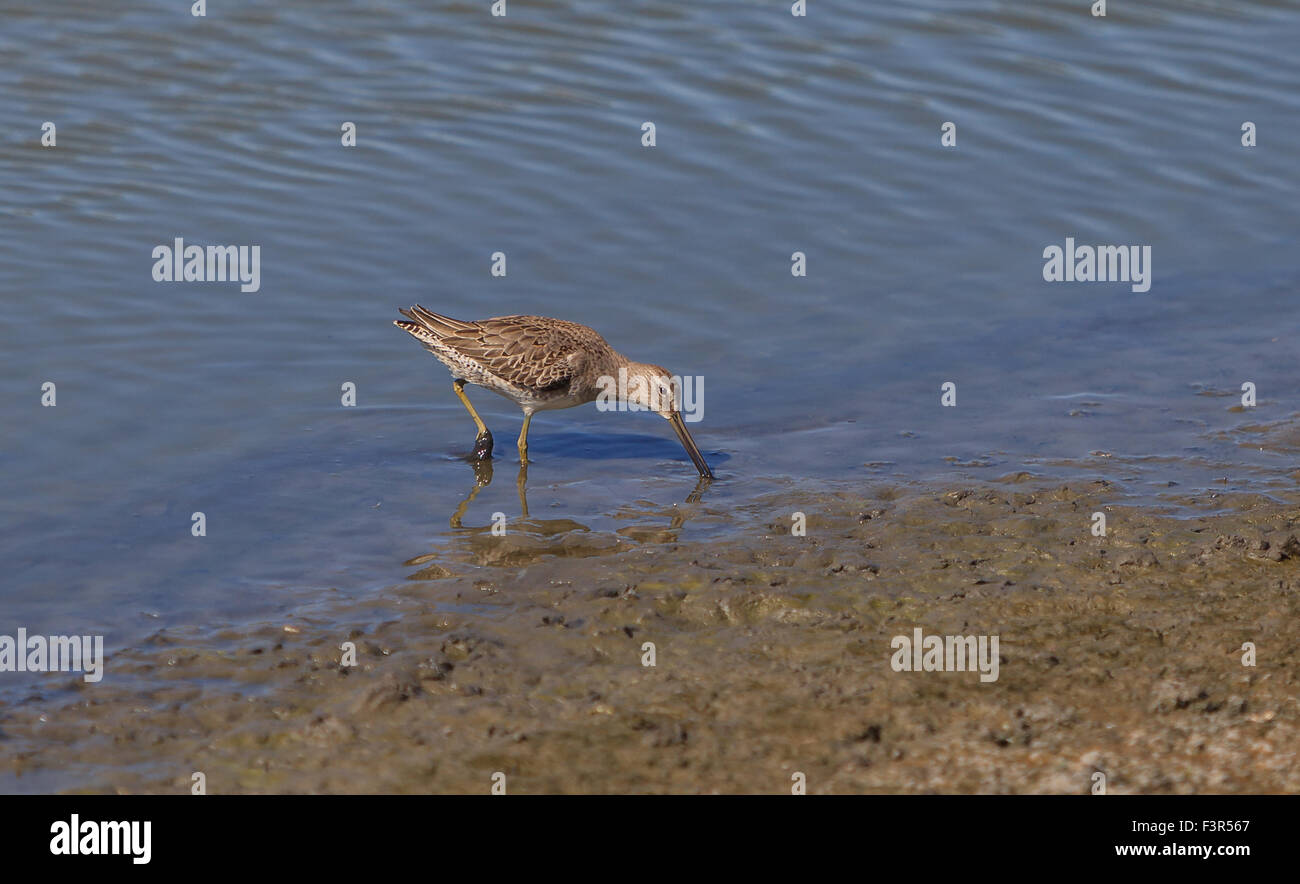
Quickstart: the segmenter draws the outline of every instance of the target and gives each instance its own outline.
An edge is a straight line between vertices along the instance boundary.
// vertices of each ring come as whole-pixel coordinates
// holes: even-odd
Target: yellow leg
[[[481,435],[487,432],[486,426],[479,416],[463,391],[466,382],[464,380],[456,379],[453,385],[456,394],[471,416],[476,424],[479,434]]]
[[[474,458],[481,461],[491,459],[493,447],[493,440],[492,436],[463,391],[466,382],[462,379],[455,379],[453,385],[454,391],[465,407],[475,422],[478,432],[475,445]]]
[[[521,465],[528,464],[527,449],[527,435],[532,415],[531,413],[526,413],[518,440],[518,448]]]

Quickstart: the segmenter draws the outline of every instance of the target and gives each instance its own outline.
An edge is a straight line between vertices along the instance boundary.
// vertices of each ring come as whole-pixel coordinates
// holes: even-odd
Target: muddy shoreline
[[[1031,488],[1015,482],[938,489],[864,484],[860,491],[772,496],[725,515],[739,526],[730,540],[678,540],[682,520],[724,519],[704,502],[683,504],[613,533],[584,531],[556,522],[515,523],[505,537],[467,529],[448,553],[410,561],[410,579],[362,601],[344,601],[249,630],[166,631],[108,660],[104,681],[90,686],[61,675],[0,710],[0,773],[8,791],[188,793],[193,771],[203,771],[209,793],[485,793],[502,771],[509,793],[789,793],[795,771],[805,774],[808,793],[1089,793],[1102,773],[1108,793],[1300,792],[1299,668],[1300,506],[1257,496],[1205,496],[1183,500],[1177,517],[1157,507],[1119,506],[1116,486],[1100,482]],[[890,641],[917,628],[931,635],[998,635],[999,679],[985,684],[975,672],[895,672]],[[807,537],[790,535],[792,511],[807,513]],[[1093,512],[1106,513],[1107,536],[1092,536]],[[346,641],[356,644],[356,666],[340,665]],[[1246,642],[1256,646],[1256,666],[1242,665]],[[646,642],[654,643],[655,666],[642,666]]]

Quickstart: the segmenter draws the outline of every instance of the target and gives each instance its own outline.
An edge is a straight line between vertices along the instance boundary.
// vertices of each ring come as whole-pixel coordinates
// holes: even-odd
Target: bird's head
[[[652,411],[669,420],[680,411],[680,382],[663,367],[651,364],[633,362],[628,365],[626,371],[626,382],[619,385],[618,395],[621,400],[641,410]]]
[[[630,405],[654,412],[669,421],[683,446],[702,477],[712,479],[713,475],[685,425],[681,410],[682,399],[681,380],[662,367],[651,364],[631,362],[626,366],[626,383],[619,383],[618,397]]]

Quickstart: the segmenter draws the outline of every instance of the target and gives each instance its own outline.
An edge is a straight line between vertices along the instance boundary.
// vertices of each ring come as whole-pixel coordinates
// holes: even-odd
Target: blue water
[[[407,578],[410,559],[447,548],[452,513],[475,485],[465,455],[475,435],[443,369],[390,321],[413,302],[462,318],[534,312],[588,323],[629,356],[705,379],[705,419],[691,428],[720,477],[693,505],[694,472],[662,420],[576,408],[534,420],[528,502],[534,518],[570,519],[599,533],[625,526],[627,507],[701,506],[709,514],[680,526],[682,538],[752,531],[743,504],[770,491],[811,492],[829,484],[989,479],[1022,470],[1051,479],[1107,475],[1135,498],[1208,488],[1269,491],[1295,488],[1300,379],[1295,330],[1300,15],[1290,2],[1113,3],[1104,20],[1079,1],[870,4],[814,0],[807,18],[791,17],[788,3],[513,2],[503,20],[484,3],[304,2],[212,4],[200,20],[181,2],[0,4],[0,631],[103,632],[110,647],[126,646],[159,629],[287,616],[340,595],[360,597]],[[1042,250],[1070,236],[1082,243],[1152,246],[1153,285],[1044,283]],[[260,245],[262,285],[153,282],[151,250],[179,237],[196,244]],[[512,446],[520,415],[505,399],[470,391],[499,441],[494,481],[467,508],[466,526],[519,515]],[[1257,385],[1258,406],[1235,411],[1244,381]],[[940,384],[956,383],[957,407],[940,406]],[[340,145],[342,122],[357,123],[357,147]],[[957,123],[957,147],[940,146],[943,122]],[[791,276],[792,252],[806,253],[808,276]],[[191,537],[191,513],[206,514],[207,537]],[[1245,120],[1258,126],[1258,147],[1241,146]],[[44,121],[56,122],[57,146],[39,144]],[[57,407],[40,406],[44,382],[57,384]],[[507,254],[507,277],[489,274],[495,251]],[[357,407],[340,405],[343,383],[357,385]],[[656,147],[641,146],[644,121],[656,123]]]

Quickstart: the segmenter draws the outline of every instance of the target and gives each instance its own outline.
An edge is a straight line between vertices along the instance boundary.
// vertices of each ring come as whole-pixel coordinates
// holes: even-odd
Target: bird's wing
[[[496,376],[516,386],[533,391],[565,389],[591,359],[602,357],[609,347],[598,333],[580,324],[536,316],[509,316],[471,322],[456,320],[417,307],[402,313],[430,331],[433,345],[449,348],[474,361]]]

